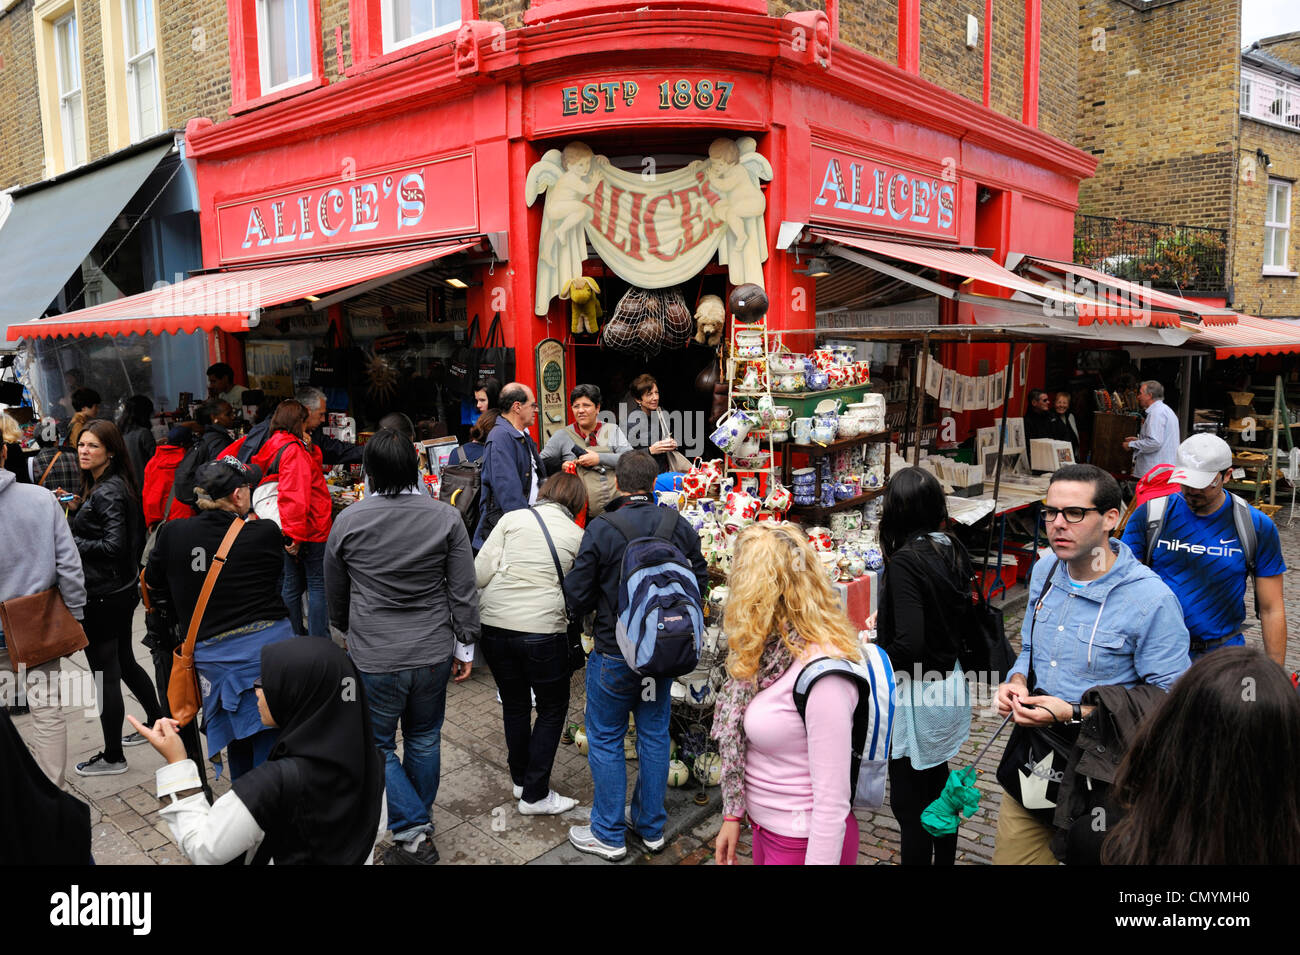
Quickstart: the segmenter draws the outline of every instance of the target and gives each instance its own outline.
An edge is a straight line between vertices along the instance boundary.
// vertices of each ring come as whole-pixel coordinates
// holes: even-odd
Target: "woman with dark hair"
[[[1190,667],[1136,734],[1119,769],[1115,784],[1116,799],[1125,813],[1104,842],[1101,859],[1108,864],[1169,865],[1294,865],[1300,862],[1300,699],[1284,671],[1260,652],[1248,647],[1229,647],[1212,652]]]
[[[458,448],[453,459],[453,463],[460,464],[472,463],[481,460],[486,451],[486,441],[501,414],[496,408],[490,408],[482,413],[471,428],[469,434],[469,441],[464,445]]]
[[[569,704],[570,673],[567,613],[561,581],[575,560],[584,535],[574,520],[587,503],[587,491],[578,476],[560,472],[543,482],[535,506],[504,513],[475,559],[476,581],[480,591],[481,646],[499,690],[514,794],[522,814],[558,814],[574,807],[578,802],[550,789],[550,775]],[[537,720],[531,725],[530,688],[536,697]]]
[[[97,419],[87,422],[78,438],[77,451],[82,474],[82,492],[70,502],[72,534],[82,560],[87,593],[83,624],[88,642],[86,653],[92,672],[103,673],[100,719],[105,749],[92,758],[76,765],[75,772],[81,776],[114,775],[128,771],[123,747],[145,742],[137,733],[121,736],[125,708],[120,684],[124,682],[144,708],[150,723],[161,716],[152,680],[134,658],[131,636],[134,611],[139,600],[137,577],[145,535],[140,493],[119,429],[110,421]]]
[[[182,852],[195,864],[222,865],[242,858],[248,864],[358,865],[372,863],[375,843],[386,827],[383,762],[375,745],[363,682],[347,655],[329,641],[297,638],[266,645],[261,652],[261,675],[255,690],[262,724],[280,731],[268,760],[235,781],[232,789],[210,806],[199,789],[199,775],[171,720],[160,720],[151,727],[131,721],[168,763],[157,772],[158,798],[172,797],[160,812]]]
[[[251,460],[262,472],[264,482],[278,480],[277,499],[282,533],[287,540],[285,547],[283,596],[295,634],[329,637],[329,624],[325,593],[323,569],[325,546],[332,523],[332,500],[325,480],[321,448],[306,442],[304,429],[309,413],[305,405],[294,399],[282,401],[271,418],[270,435]],[[308,603],[307,626],[303,626],[301,602],[305,591]]]
[[[475,408],[480,415],[490,409],[496,409],[501,389],[501,383],[494,377],[488,377],[474,391]]]
[[[151,417],[154,409],[151,400],[143,395],[135,394],[125,400],[123,409],[117,420],[117,425],[121,433],[131,461],[135,475],[142,476],[145,472],[146,465],[155,453],[156,443],[152,430]]]
[[[628,391],[637,407],[627,417],[627,436],[632,448],[648,450],[657,462],[661,473],[680,469],[682,456],[679,451],[679,443],[672,431],[670,417],[660,406],[660,396],[656,379],[648,374],[642,374],[632,381]]]
[[[904,865],[954,865],[957,836],[934,838],[921,826],[920,816],[925,807],[939,796],[948,776],[948,762],[958,751],[970,732],[970,701],[956,653],[962,628],[970,625],[972,566],[963,545],[941,529],[948,519],[942,488],[932,474],[919,468],[905,468],[891,478],[884,495],[880,531],[886,561],[877,620],[878,644],[888,655],[897,675],[898,695],[889,768],[891,808],[900,825],[901,861]]]

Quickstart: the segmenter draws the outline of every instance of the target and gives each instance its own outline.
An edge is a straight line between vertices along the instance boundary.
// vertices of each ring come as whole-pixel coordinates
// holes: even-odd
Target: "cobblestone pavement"
[[[505,765],[500,711],[491,674],[478,666],[469,682],[450,685],[442,748],[442,779],[434,815],[442,863],[517,864],[530,862],[568,864],[599,862],[572,850],[566,842],[567,826],[586,821],[582,807],[562,817],[522,817],[517,811]],[[93,853],[98,864],[186,864],[160,819],[152,779],[161,759],[146,745],[126,750],[130,771],[120,776],[80,778],[70,768],[102,747],[98,720],[79,708],[67,708],[70,790],[92,806]],[[709,790],[710,804],[702,809],[691,801],[697,790],[670,790],[670,837],[666,850],[657,856],[629,851],[629,864],[712,864],[712,840],[722,820],[716,788]],[[992,774],[1002,751],[1003,735],[983,759],[977,784],[986,794],[979,812],[961,824],[957,858],[959,864],[990,863],[1001,792]],[[859,864],[896,864],[898,857],[898,827],[887,805],[879,811],[857,813],[861,830]],[[589,807],[593,788],[585,757],[572,744],[560,746],[553,775],[553,787]],[[1289,613],[1288,672],[1300,669],[1300,573],[1293,571],[1284,577],[1284,596]],[[988,739],[1000,721],[990,709],[977,709],[972,718],[972,734],[952,766],[964,765]],[[1300,568],[1300,524],[1286,528],[1286,509],[1279,514],[1283,552],[1289,567]],[[581,723],[582,674],[574,679],[569,721]],[[1262,648],[1249,587],[1247,643]],[[1006,630],[1017,647],[1023,610],[1007,611]],[[151,673],[147,651],[138,642],[143,633],[142,617],[138,616],[135,634],[138,657]],[[737,861],[750,864],[749,831],[743,833]],[[84,654],[76,654],[63,666],[86,668]],[[142,709],[128,693],[127,710],[142,718]],[[29,715],[14,720],[24,735],[30,730]],[[230,789],[224,776],[214,787],[218,795]],[[634,778],[635,762],[629,762],[629,782]]]

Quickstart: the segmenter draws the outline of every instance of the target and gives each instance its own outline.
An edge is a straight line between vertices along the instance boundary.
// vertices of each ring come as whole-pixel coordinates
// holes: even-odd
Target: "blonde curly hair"
[[[861,654],[856,634],[823,571],[820,560],[800,528],[790,523],[760,522],[744,529],[736,540],[723,624],[728,642],[727,672],[735,680],[748,681],[756,674],[763,651],[772,640],[781,639],[796,658],[809,646],[816,645],[826,654],[856,660]]]

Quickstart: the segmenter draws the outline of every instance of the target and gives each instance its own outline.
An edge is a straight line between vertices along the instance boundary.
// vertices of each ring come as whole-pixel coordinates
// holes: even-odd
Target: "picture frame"
[[[954,410],[953,408],[956,380],[956,375],[954,371],[950,369],[943,369],[939,399],[939,407]]]

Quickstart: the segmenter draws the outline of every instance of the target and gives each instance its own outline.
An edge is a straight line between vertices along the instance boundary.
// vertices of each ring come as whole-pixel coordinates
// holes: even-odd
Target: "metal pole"
[[[917,399],[915,439],[913,466],[919,465],[926,393],[924,387],[926,370],[928,362],[928,353],[929,333],[923,335],[921,351],[916,365],[917,371],[917,378],[914,384]]]
[[[1015,362],[1015,343],[1009,343],[1007,374],[1004,385],[1003,408],[998,446],[993,495],[994,508],[991,512],[980,585],[987,578],[988,564],[991,555],[993,534],[996,521],[997,504],[1000,492],[1000,480],[1007,428],[1012,368]],[[978,461],[978,438],[976,438],[976,448]]]
[[[1273,414],[1273,424],[1272,447],[1268,471],[1270,481],[1269,500],[1270,507],[1276,504],[1277,465],[1277,457],[1279,441],[1279,430],[1282,414],[1281,410],[1284,400],[1284,383],[1281,374],[1276,376],[1275,389],[1275,396]]]

